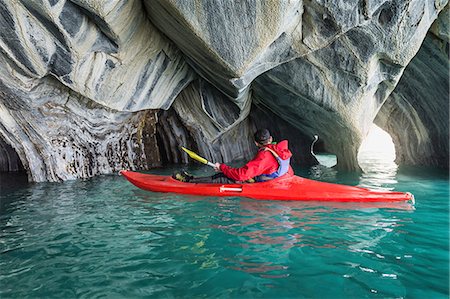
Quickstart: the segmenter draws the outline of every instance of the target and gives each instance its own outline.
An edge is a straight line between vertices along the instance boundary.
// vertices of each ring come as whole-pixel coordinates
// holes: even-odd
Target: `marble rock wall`
[[[359,26],[350,29],[338,37],[328,46],[304,56],[283,64],[268,71],[256,79],[254,85],[256,104],[271,110],[307,135],[318,134],[325,143],[325,149],[337,156],[339,169],[358,169],[357,154],[362,141],[387,98],[396,87],[406,67],[419,49],[421,43],[433,21],[442,7],[437,7],[435,2],[413,1],[392,1],[382,3],[375,9],[370,10],[367,20]],[[438,90],[444,100],[449,98],[442,90]],[[445,81],[444,73],[437,74]]]
[[[178,94],[192,79],[193,75],[177,49],[154,28],[147,18],[140,1],[103,1],[100,5],[95,1],[53,1],[37,0],[7,1],[1,0],[0,5],[0,24],[3,29],[0,33],[2,54],[8,60],[12,70],[33,78],[42,78],[48,75],[54,76],[62,83],[78,93],[106,107],[124,111],[137,111],[145,109],[168,108]]]
[[[390,132],[395,141],[399,163],[426,165],[448,165],[448,110],[438,108],[448,107],[448,16],[448,1],[353,0],[348,1],[300,0],[285,1],[171,0],[0,0],[0,155],[1,170],[25,168],[31,181],[57,181],[117,172],[120,168],[145,169],[165,163],[186,163],[190,161],[178,148],[187,145],[213,161],[226,162],[251,157],[255,150],[251,137],[256,127],[269,126],[278,139],[289,138],[291,147],[305,167],[317,162],[308,150],[312,135],[319,135],[326,150],[337,155],[339,168],[352,170],[359,169],[356,157],[361,142],[374,121]]]
[[[241,106],[245,105],[243,95],[255,77],[280,64],[322,48],[351,28],[359,25],[364,22],[370,12],[377,4],[368,4],[364,1],[355,0],[336,3],[325,1],[263,1],[255,0],[237,1],[219,0],[215,1],[153,0],[144,0],[150,20],[175,43],[186,56],[189,63],[196,71]]]
[[[381,108],[375,120],[378,125],[390,133],[396,146],[397,162],[402,165],[418,165],[445,168],[449,167],[449,75],[449,29],[448,25],[449,16],[448,5],[427,35],[419,52],[405,70],[398,85]]]
[[[156,135],[156,113],[150,109],[168,109],[178,94],[195,76],[182,57],[181,52],[150,23],[140,1],[102,1],[64,0],[8,1],[0,0],[0,131],[0,138],[14,149],[28,173],[31,181],[54,181],[89,177],[99,174],[114,173],[123,168],[142,169],[160,164],[158,147],[153,140]],[[3,159],[11,164],[13,155]],[[146,127],[150,132],[141,132]]]
[[[32,86],[31,92],[25,91],[18,93],[18,88],[10,92],[4,85],[0,94],[0,115],[2,121],[0,125],[0,134],[6,143],[12,145],[28,175],[30,181],[58,181],[79,178],[87,178],[101,174],[116,173],[121,169],[147,169],[153,166],[160,166],[160,161],[155,134],[157,117],[156,111],[150,110],[135,113],[117,111],[100,105],[87,98],[75,93],[56,80],[49,77]],[[8,163],[14,165],[14,159],[10,158]]]
[[[178,142],[172,143],[171,149],[174,157],[179,156],[181,157],[175,161],[189,161],[187,155],[179,151],[179,146],[184,144],[189,145],[201,155],[210,160],[219,162],[248,159],[256,152],[256,148],[253,144],[252,137],[255,129],[248,117],[252,105],[245,106],[241,109],[207,82],[201,79],[193,82],[186,88],[180,94],[172,106],[174,112],[178,117],[180,124],[171,127],[182,127],[185,134],[180,133],[168,134],[178,136]],[[252,103],[248,99],[245,103]],[[251,97],[251,94],[247,94],[246,97]]]

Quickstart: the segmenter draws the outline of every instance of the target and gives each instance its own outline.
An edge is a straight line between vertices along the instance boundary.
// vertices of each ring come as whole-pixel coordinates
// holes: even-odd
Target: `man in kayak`
[[[207,177],[194,177],[184,172],[180,173],[176,173],[173,177],[178,180],[187,182],[198,183],[204,183],[219,182],[223,183],[223,177],[229,183],[254,181],[261,182],[273,179],[281,176],[289,172],[293,175],[293,171],[289,164],[292,154],[288,147],[288,141],[284,140],[278,143],[273,142],[273,138],[267,129],[260,129],[255,132],[254,136],[254,140],[258,150],[256,156],[244,166],[239,168],[233,168],[223,163],[215,163],[215,170],[220,173]]]

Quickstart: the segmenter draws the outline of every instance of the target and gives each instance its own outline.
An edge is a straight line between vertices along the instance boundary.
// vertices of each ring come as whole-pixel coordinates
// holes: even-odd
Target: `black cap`
[[[268,141],[271,136],[269,131],[266,129],[260,129],[256,131],[254,135],[254,139],[256,142],[261,144],[266,142],[267,141]]]

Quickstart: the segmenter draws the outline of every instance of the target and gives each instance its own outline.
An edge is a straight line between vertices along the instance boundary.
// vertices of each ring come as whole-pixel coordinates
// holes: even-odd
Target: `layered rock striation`
[[[42,78],[48,75],[55,77],[62,83],[74,91],[83,95],[98,103],[110,108],[123,111],[137,111],[146,109],[163,108],[167,109],[180,91],[192,80],[193,76],[178,50],[156,31],[147,18],[139,1],[112,1],[103,5],[94,5],[96,1],[0,1],[1,17],[0,23],[4,29],[1,33],[3,55],[10,61],[9,65],[26,76],[33,78]]]
[[[357,154],[360,144],[374,121],[393,135],[399,163],[448,167],[448,1],[349,1],[345,2],[313,1],[234,1],[134,0],[130,1],[54,0],[0,0],[0,130],[0,171],[25,169],[31,181],[57,181],[117,172],[120,168],[145,169],[167,163],[188,163],[188,157],[178,150],[181,145],[191,147],[211,160],[227,162],[251,157],[255,150],[250,136],[256,127],[269,126],[277,139],[289,138],[291,147],[296,154],[295,162],[305,166],[317,163],[308,148],[314,134],[319,134],[325,149],[337,155],[340,169],[358,169]]]
[[[140,1],[118,1],[105,2],[100,5],[94,1],[0,1],[0,23],[3,29],[0,33],[0,65],[0,109],[1,121],[0,132],[2,139],[15,149],[33,181],[55,181],[115,172],[122,168],[140,168],[158,164],[159,154],[154,154],[158,159],[152,161],[140,156],[147,141],[139,138],[131,142],[131,138],[147,114],[146,110],[158,108],[168,109],[178,94],[195,76],[183,59],[178,49],[156,30],[147,18]],[[147,151],[158,150],[155,143]]]
[[[157,149],[157,143],[155,137],[156,119],[156,111],[150,110],[134,113],[117,111],[100,105],[87,98],[75,93],[56,80],[49,77],[32,88],[31,92],[18,93],[17,89],[13,92],[1,96],[9,100],[0,103],[0,114],[2,118],[0,129],[4,142],[13,145],[32,181],[55,181],[73,179],[81,177],[85,178],[104,173],[112,173],[124,168],[145,168],[159,165],[159,155],[154,158],[148,148]]]
[[[449,20],[448,5],[426,36],[421,48],[415,57],[407,67],[395,90],[390,95],[378,113],[375,122],[392,135],[397,151],[397,164],[430,166],[441,168],[448,168],[449,164],[449,78],[449,45],[450,39],[449,24],[444,20]]]
[[[427,5],[421,1],[413,2],[384,3],[375,9],[369,10],[364,23],[347,31],[339,36],[328,46],[314,52],[281,65],[256,78],[254,88],[258,97],[256,103],[268,108],[308,135],[317,134],[326,141],[326,150],[336,154],[340,168],[353,169],[358,168],[357,153],[362,141],[366,135],[378,112],[389,95],[395,88],[404,70],[416,53],[431,23],[428,17],[436,14],[436,7],[432,4]],[[442,93],[444,99],[448,93]]]

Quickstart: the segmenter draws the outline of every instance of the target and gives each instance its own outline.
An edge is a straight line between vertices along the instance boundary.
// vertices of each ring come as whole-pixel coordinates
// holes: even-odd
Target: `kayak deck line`
[[[279,178],[264,182],[243,184],[203,183],[194,183],[182,182],[174,179],[170,176],[147,174],[126,170],[121,170],[120,174],[137,187],[146,191],[184,194],[204,196],[217,196],[221,197],[230,196],[238,196],[261,200],[309,201],[344,202],[404,202],[415,203],[414,196],[408,192],[371,190],[366,188],[336,184],[312,180],[297,176],[287,174]]]

